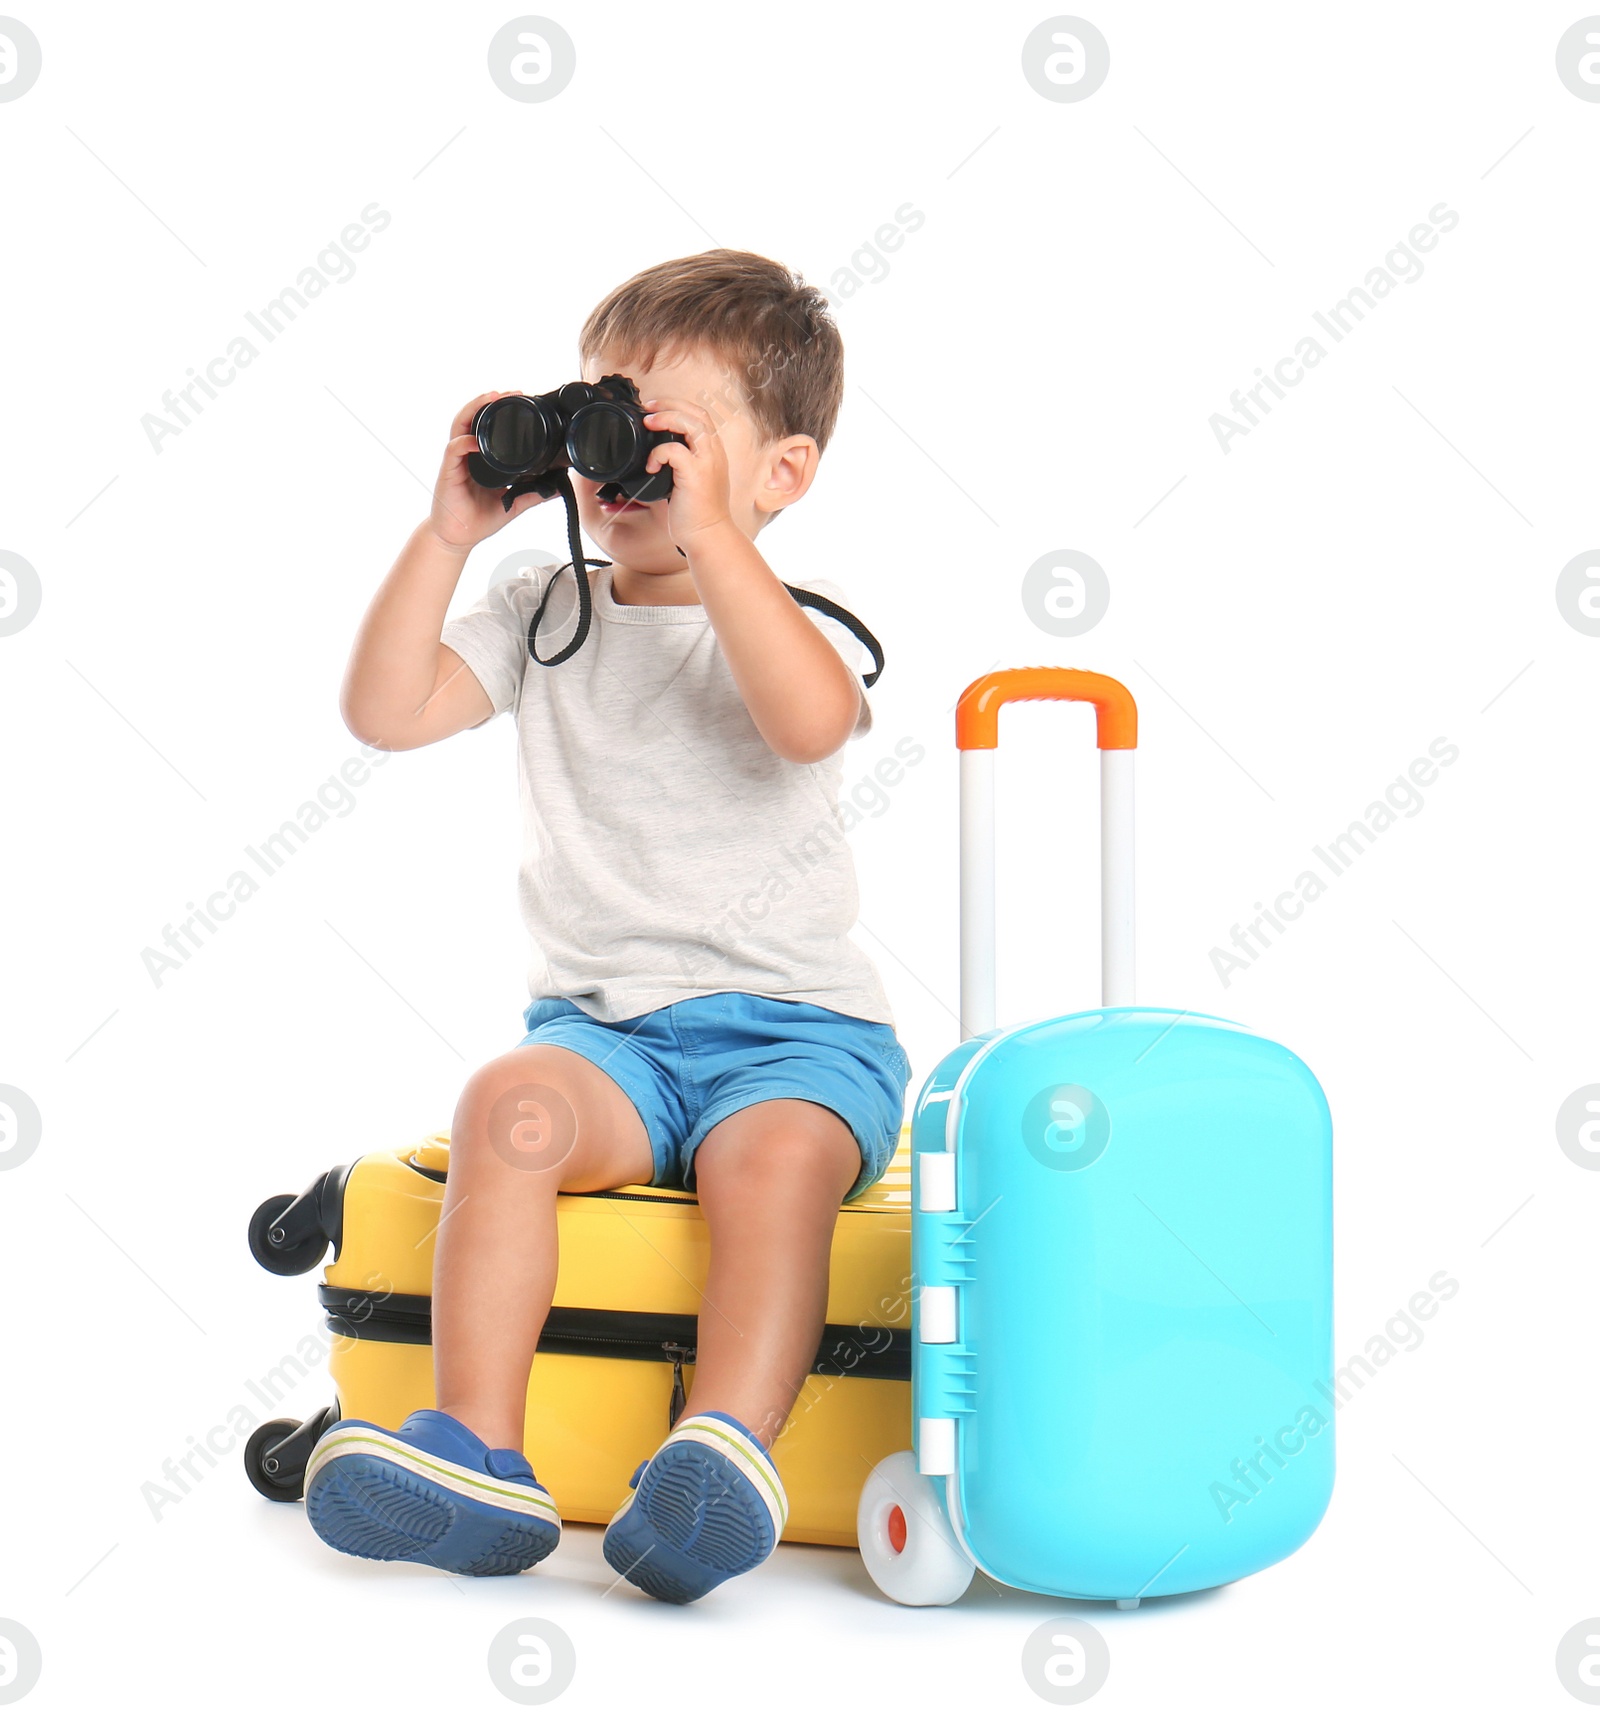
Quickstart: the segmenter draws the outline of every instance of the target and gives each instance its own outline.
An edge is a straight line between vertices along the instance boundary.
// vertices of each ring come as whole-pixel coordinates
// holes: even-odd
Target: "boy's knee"
[[[490,1154],[517,1171],[558,1173],[568,1161],[577,1143],[577,1112],[564,1086],[560,1062],[544,1048],[518,1048],[489,1062],[470,1077],[458,1101],[452,1133],[452,1158],[475,1159]]]
[[[695,1155],[695,1177],[698,1194],[735,1201],[787,1194],[802,1196],[814,1190],[836,1200],[859,1173],[860,1151],[852,1133],[842,1120],[824,1108],[798,1103],[787,1103],[782,1114],[759,1117],[759,1108],[725,1122],[738,1128],[712,1131]],[[842,1178],[845,1182],[837,1194],[833,1188]]]

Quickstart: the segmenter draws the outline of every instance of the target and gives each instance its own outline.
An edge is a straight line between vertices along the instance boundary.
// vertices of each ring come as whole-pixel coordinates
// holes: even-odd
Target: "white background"
[[[1087,101],[1045,101],[1020,71],[1039,6],[563,5],[578,72],[554,101],[512,102],[486,75],[486,44],[516,10],[489,6],[62,7],[25,0],[44,75],[0,116],[5,354],[0,543],[40,573],[38,619],[0,644],[5,883],[1,1076],[40,1106],[43,1146],[0,1180],[5,1341],[0,1606],[44,1644],[41,1718],[155,1705],[172,1715],[501,1715],[484,1649],[509,1619],[547,1615],[576,1643],[578,1714],[1043,1715],[1018,1662],[1032,1628],[1075,1607],[1106,1634],[1113,1661],[1095,1716],[1578,1715],[1554,1674],[1559,1637],[1597,1613],[1594,1326],[1600,1179],[1559,1151],[1555,1110],[1600,1073],[1594,1044],[1595,640],[1569,626],[1554,601],[1557,571],[1597,542],[1594,192],[1600,117],[1554,70],[1575,6],[1092,5],[1112,70]],[[850,392],[816,490],[762,545],[784,579],[836,578],[889,648],[874,732],[848,756],[847,785],[910,736],[927,756],[856,833],[865,926],[920,1080],[955,1039],[955,696],[992,665],[1074,663],[1122,677],[1140,700],[1141,997],[1239,1017],[1298,1050],[1326,1085],[1337,1129],[1338,1357],[1349,1356],[1440,1269],[1462,1289],[1342,1416],[1339,1485],[1323,1528],[1286,1564],[1220,1592],[1122,1614],[975,1586],[958,1608],[917,1613],[881,1601],[851,1553],[793,1549],[689,1611],[618,1591],[584,1528],[531,1577],[479,1582],[345,1561],[248,1488],[233,1456],[157,1521],[140,1491],[316,1323],[310,1281],[269,1281],[243,1249],[248,1211],[332,1164],[444,1125],[466,1073],[517,1037],[526,957],[512,890],[518,837],[510,724],[393,760],[187,964],[154,986],[140,955],[355,753],[335,693],[359,613],[416,519],[453,410],[485,387],[546,388],[572,374],[575,329],[600,294],[643,265],[717,243],[775,254],[827,288],[852,264],[869,279],[839,306]],[[1087,714],[1032,707],[1004,718],[1001,1016],[1088,1005],[1096,990],[1093,756]],[[1258,428],[1222,452],[1207,423],[1443,201],[1460,223]],[[1441,736],[1461,757],[1273,947],[1223,987],[1210,955]],[[139,425],[374,201],[393,219],[336,284],[157,455]],[[1028,565],[1065,547],[1106,569],[1110,612],[1078,640],[1043,633],[1020,601]],[[515,550],[560,547],[555,511],[529,516],[473,555],[461,603]],[[927,218],[881,269],[857,250],[907,201]]]

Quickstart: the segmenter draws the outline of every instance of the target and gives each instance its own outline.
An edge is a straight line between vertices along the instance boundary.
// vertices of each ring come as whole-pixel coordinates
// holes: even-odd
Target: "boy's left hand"
[[[709,415],[692,403],[670,400],[643,401],[645,425],[652,430],[677,432],[687,439],[685,443],[663,443],[651,452],[646,470],[652,473],[667,465],[673,469],[673,488],[668,501],[668,530],[674,544],[686,552],[692,539],[731,524],[728,460],[718,430]]]

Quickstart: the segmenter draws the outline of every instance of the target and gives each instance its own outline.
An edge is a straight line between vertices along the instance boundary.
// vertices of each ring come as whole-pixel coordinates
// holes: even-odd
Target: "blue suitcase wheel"
[[[887,1457],[870,1473],[859,1501],[857,1525],[859,1547],[868,1573],[883,1594],[901,1604],[917,1606],[946,1605],[956,1601],[966,1592],[975,1568],[957,1542],[944,1508],[942,1482],[919,1473],[914,1453],[903,1450]]]

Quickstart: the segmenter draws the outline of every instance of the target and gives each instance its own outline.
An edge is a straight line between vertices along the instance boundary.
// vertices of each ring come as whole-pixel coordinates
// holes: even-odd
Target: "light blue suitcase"
[[[1308,1068],[1285,1048],[1219,1017],[1133,1006],[1132,773],[1137,719],[1131,694],[1111,678],[1059,668],[996,672],[970,685],[957,710],[962,766],[962,1017],[967,1036],[925,1084],[913,1117],[913,1405],[916,1448],[876,1467],[861,1497],[858,1531],[868,1572],[888,1596],[913,1605],[954,1602],[977,1569],[1016,1589],[1124,1604],[1228,1583],[1283,1559],[1307,1539],[1325,1512],[1333,1483],[1331,1127],[1325,1096]],[[1013,699],[1091,700],[1102,753],[1103,1008],[995,1030],[993,768],[1000,706]]]

